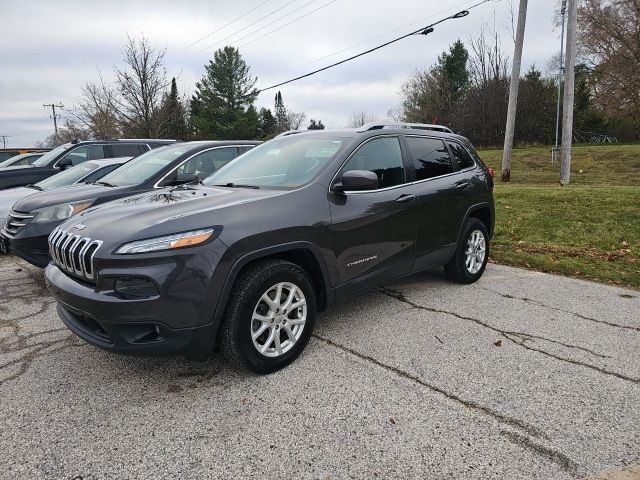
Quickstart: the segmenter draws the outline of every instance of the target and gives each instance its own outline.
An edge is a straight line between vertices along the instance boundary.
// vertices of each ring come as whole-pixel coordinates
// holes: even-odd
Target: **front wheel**
[[[482,275],[484,271],[488,260],[489,252],[488,232],[484,223],[476,218],[470,218],[465,225],[462,235],[453,257],[450,261],[444,268],[446,274],[453,281],[464,284],[469,284],[478,280]]]
[[[316,316],[316,300],[314,290],[308,274],[296,264],[281,260],[267,260],[254,263],[242,272],[236,283],[226,311],[221,334],[221,347],[224,354],[231,363],[240,364],[254,372],[264,374],[273,372],[282,368],[294,361],[300,354],[308,342],[314,327]]]

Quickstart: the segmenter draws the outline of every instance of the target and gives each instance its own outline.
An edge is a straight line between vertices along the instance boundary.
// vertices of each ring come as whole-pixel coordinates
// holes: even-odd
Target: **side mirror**
[[[72,162],[71,158],[67,157],[63,157],[58,163],[57,166],[62,170],[63,170],[71,166],[72,166]]]
[[[180,174],[168,183],[167,185],[174,186],[186,184],[193,183],[200,181],[198,175],[190,173],[183,173],[185,174]]]
[[[344,173],[338,182],[333,186],[333,190],[338,192],[351,191],[363,191],[377,189],[379,186],[378,176],[373,172],[366,170],[352,170]]]

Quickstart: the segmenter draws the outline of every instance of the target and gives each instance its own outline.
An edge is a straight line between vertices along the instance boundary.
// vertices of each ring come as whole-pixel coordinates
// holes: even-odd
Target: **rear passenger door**
[[[400,139],[396,136],[386,136],[371,139],[362,144],[350,157],[335,177],[337,181],[344,172],[355,170],[369,170],[378,176],[379,188],[374,190],[337,193],[330,192],[329,196],[332,221],[330,227],[335,258],[337,282],[336,296],[340,298],[406,273],[410,270],[414,259],[418,203],[403,154]]]
[[[456,244],[458,231],[464,207],[460,193],[464,186],[446,143],[442,138],[423,136],[406,136],[405,141],[416,174],[416,194],[419,199],[418,226],[416,245],[416,263],[413,269],[418,270],[443,261],[449,258]]]

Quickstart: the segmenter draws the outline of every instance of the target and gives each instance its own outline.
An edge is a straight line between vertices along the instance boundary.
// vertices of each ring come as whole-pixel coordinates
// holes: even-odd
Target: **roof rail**
[[[397,122],[389,123],[371,122],[365,124],[358,128],[358,132],[362,132],[367,131],[381,129],[410,129],[423,130],[438,131],[448,133],[454,133],[451,129],[443,125],[416,123]]]
[[[306,132],[309,130],[289,130],[284,132],[283,132],[278,135],[275,137],[273,138],[278,138],[288,136]]]

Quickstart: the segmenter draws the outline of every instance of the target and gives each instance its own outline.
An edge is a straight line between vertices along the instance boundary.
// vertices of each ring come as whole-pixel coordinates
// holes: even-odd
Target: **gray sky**
[[[447,0],[237,0],[233,1],[175,0],[44,1],[2,0],[3,39],[0,45],[0,135],[10,135],[7,146],[30,146],[53,132],[52,121],[41,104],[55,102],[70,106],[76,103],[83,82],[97,79],[99,70],[108,80],[112,75],[112,65],[121,63],[121,48],[128,36],[146,35],[152,42],[167,48],[166,62],[169,75],[177,77],[179,90],[190,95],[213,51],[225,45],[236,45],[258,80],[257,87],[264,87],[310,71],[372,47],[471,5],[479,1]],[[442,24],[429,36],[414,36],[354,61],[281,88],[285,103],[294,110],[306,112],[308,118],[320,119],[328,127],[343,127],[352,111],[366,110],[384,119],[388,110],[399,105],[399,88],[412,70],[432,65],[439,54],[458,38],[466,41],[485,24],[500,33],[504,49],[512,56],[513,44],[509,30],[511,20],[509,0],[494,0],[472,10],[469,16]],[[558,48],[558,32],[553,30],[552,17],[555,0],[530,0],[522,70],[534,62],[543,70],[548,59]],[[274,90],[260,94],[256,106],[273,107]],[[255,7],[259,7],[224,28],[220,28]],[[188,45],[218,29],[216,33],[185,49]]]

